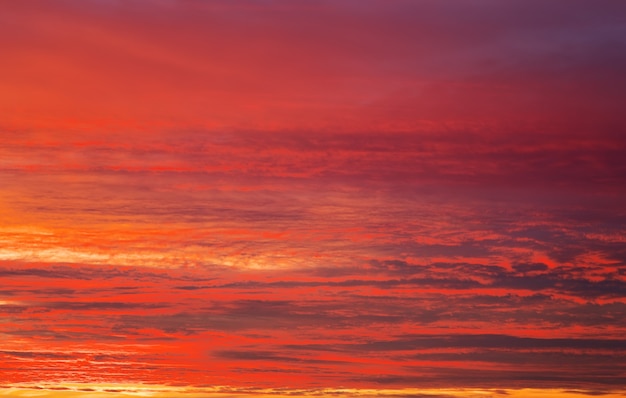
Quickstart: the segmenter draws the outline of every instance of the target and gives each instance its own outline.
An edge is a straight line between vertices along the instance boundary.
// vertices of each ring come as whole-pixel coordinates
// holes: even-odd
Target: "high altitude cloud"
[[[113,3],[68,1],[46,5],[16,2],[3,6],[2,42],[6,57],[1,67],[4,91],[0,105],[6,114],[4,125],[75,128],[97,124],[119,126],[196,126],[279,129],[328,127],[341,130],[412,129],[420,125],[521,125],[542,129],[587,129],[599,124],[624,126],[618,107],[624,99],[624,24],[620,2],[605,0],[592,10],[582,1],[549,4],[537,1],[451,3],[435,1],[412,2],[350,1],[308,4],[216,1],[130,2]]]

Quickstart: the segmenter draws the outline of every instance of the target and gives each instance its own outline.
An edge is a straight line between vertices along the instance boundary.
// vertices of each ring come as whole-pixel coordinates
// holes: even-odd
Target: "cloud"
[[[335,361],[311,358],[306,357],[286,356],[280,352],[266,351],[238,351],[220,350],[212,353],[213,356],[225,360],[246,361],[244,362],[253,361],[280,362],[307,364],[334,364],[342,361]]]
[[[560,348],[585,349],[626,350],[626,340],[602,339],[568,339],[564,338],[558,339],[521,337],[505,335],[478,334],[472,335],[453,335],[442,335],[410,336],[400,339],[367,343],[362,345],[355,345],[353,349],[376,350],[405,350],[431,348],[486,348],[519,349]]]
[[[64,118],[73,115],[85,123],[100,123],[127,127],[134,124],[236,127],[329,128],[357,131],[374,127],[409,128],[418,124],[446,121],[472,124],[495,120],[561,122],[573,127],[589,120],[623,123],[615,106],[623,100],[623,30],[619,5],[608,0],[590,10],[581,3],[566,6],[517,1],[504,5],[494,2],[453,5],[430,2],[358,3],[297,5],[285,2],[248,4],[158,2],[148,8],[139,4],[103,3],[97,4],[72,1],[57,6],[34,9],[23,5],[4,5],[5,23],[2,36],[14,38],[5,44],[9,60],[2,67],[7,98],[0,105],[14,112],[15,125],[34,124],[26,116],[30,110],[49,125],[68,126]],[[166,35],[162,28],[163,23],[171,28]],[[574,113],[585,109],[587,117]],[[550,105],[549,115],[543,110]]]
[[[22,1],[0,4],[1,87],[0,204],[0,299],[3,375],[12,384],[49,378],[55,382],[102,380],[195,386],[233,385],[224,394],[247,394],[259,386],[284,387],[287,379],[302,390],[269,391],[276,395],[343,395],[326,386],[417,386],[579,388],[591,394],[619,386],[623,366],[626,278],[625,150],[623,105],[626,101],[623,4],[618,1],[551,3],[529,0],[448,3],[439,1],[321,1],[314,3],[247,1],[104,2],[71,0],[34,7]],[[402,391],[399,396],[425,397],[430,393]],[[129,389],[109,387],[112,395]]]

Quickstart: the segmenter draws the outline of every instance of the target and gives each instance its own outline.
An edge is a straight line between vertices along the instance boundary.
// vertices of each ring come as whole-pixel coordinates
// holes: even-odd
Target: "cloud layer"
[[[350,395],[408,397],[617,395],[623,392],[626,367],[626,171],[623,104],[626,100],[624,3],[616,1],[552,3],[538,2],[347,1],[337,2],[194,1],[114,2],[70,0],[34,6],[25,1],[0,4],[0,87],[0,382],[8,395],[27,395],[38,389],[56,397],[143,392],[129,385],[155,385],[152,394]]]

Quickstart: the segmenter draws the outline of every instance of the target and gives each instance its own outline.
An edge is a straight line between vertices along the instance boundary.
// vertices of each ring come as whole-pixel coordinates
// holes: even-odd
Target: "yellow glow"
[[[425,395],[433,397],[484,398],[582,398],[594,392],[585,390],[533,389],[412,389],[303,389],[281,390],[218,386],[211,388],[177,387],[152,385],[121,384],[65,384],[61,385],[17,385],[12,387],[6,386],[0,392],[0,396],[9,397],[77,398],[108,398],[118,396],[136,397],[173,398],[177,397],[196,398],[206,397],[223,398],[261,398],[265,397],[278,398],[292,398],[296,396],[308,396],[359,397],[371,398],[378,397],[394,398],[412,395]],[[626,394],[626,390],[602,391],[602,398],[623,398]]]

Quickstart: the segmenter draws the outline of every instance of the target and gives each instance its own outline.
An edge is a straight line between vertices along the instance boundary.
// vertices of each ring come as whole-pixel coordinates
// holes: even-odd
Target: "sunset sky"
[[[0,0],[0,397],[99,398],[122,396],[182,397],[553,398],[626,397],[626,2],[619,0],[273,0]]]

